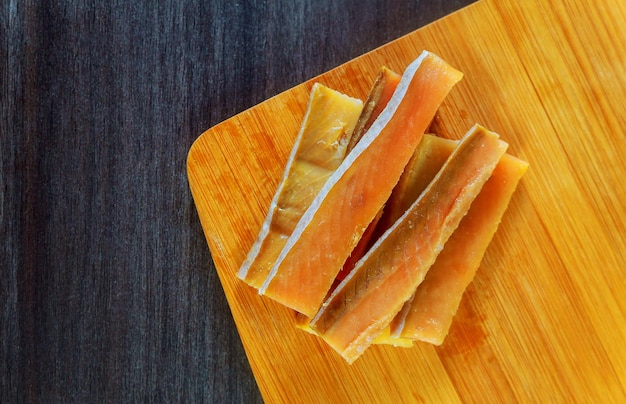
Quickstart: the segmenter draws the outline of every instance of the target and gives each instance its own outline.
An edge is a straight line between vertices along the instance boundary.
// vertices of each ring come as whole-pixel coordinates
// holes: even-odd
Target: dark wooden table
[[[205,129],[288,88],[456,10],[471,1],[335,1],[165,1],[157,2],[109,1],[43,1],[3,1],[0,7],[0,243],[0,402],[261,402],[199,223],[186,178],[186,155],[191,144]]]

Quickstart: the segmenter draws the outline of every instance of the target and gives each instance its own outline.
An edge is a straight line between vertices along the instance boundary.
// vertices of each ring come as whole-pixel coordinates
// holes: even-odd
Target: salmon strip
[[[458,142],[429,134],[425,134],[419,144],[414,154],[411,158],[385,206],[383,214],[375,229],[367,229],[373,233],[369,241],[378,239],[415,201],[436,175],[456,146]],[[386,327],[379,337],[374,339],[373,344],[393,345],[405,347],[412,346],[411,339],[392,334],[390,327]],[[366,250],[357,255],[354,251],[349,260],[354,260],[351,264],[351,270],[358,261],[365,254]],[[340,273],[335,281],[333,290],[345,277],[349,271],[342,278]],[[346,270],[345,264],[342,273]],[[359,242],[361,246],[363,239]]]
[[[280,252],[300,219],[326,181],[344,159],[356,124],[363,108],[362,101],[340,93],[316,82],[311,89],[307,111],[286,166],[283,177],[271,203],[269,211],[256,240],[238,273],[238,277],[253,287],[260,287],[268,275]]]
[[[446,139],[430,134],[425,134],[404,171],[385,206],[385,211],[371,239],[376,240],[400,218],[418,198],[434,178],[457,145],[457,141]],[[409,339],[393,333],[390,326],[386,326],[380,337],[375,338],[372,344],[381,344],[399,346],[408,346]]]
[[[383,110],[391,98],[399,83],[401,76],[386,67],[382,67],[381,71],[378,75],[371,89],[348,146],[348,151],[352,150],[365,133],[371,126]],[[355,264],[365,253],[370,246],[378,223],[383,213],[383,209],[381,209],[365,230],[357,244],[344,264],[341,271],[336,276],[330,291],[353,269]]]
[[[383,206],[439,106],[454,84],[461,79],[462,74],[433,53],[425,51],[405,71],[396,90],[386,107],[336,171],[330,177],[297,225],[280,254],[268,277],[258,292],[310,317],[315,316],[334,279],[369,224]]]
[[[320,310],[310,323],[310,327],[350,363],[357,359],[378,335],[382,333],[405,303],[414,293],[445,243],[468,210],[472,202],[506,150],[507,144],[499,139],[498,135],[476,125],[463,138],[433,180],[410,208],[381,237],[359,262],[354,269],[323,304]]]
[[[528,168],[528,163],[509,155],[504,155],[496,167],[491,177],[485,184],[466,215],[448,241],[427,274],[411,301],[407,302],[391,324],[392,335],[424,341],[439,345],[443,342],[448,332],[454,316],[457,311],[464,292],[473,278],[507,208],[511,198],[521,178]]]

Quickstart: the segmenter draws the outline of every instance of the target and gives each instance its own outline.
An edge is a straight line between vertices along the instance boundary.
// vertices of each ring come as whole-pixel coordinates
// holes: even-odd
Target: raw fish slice
[[[347,96],[317,83],[312,88],[306,114],[290,156],[281,182],[271,203],[269,211],[258,237],[238,273],[238,277],[256,288],[260,287],[269,273],[279,254],[296,225],[325,182],[345,158],[347,147],[363,106],[362,101]]]
[[[373,219],[386,201],[429,123],[443,100],[455,83],[461,79],[462,74],[437,56],[425,51],[405,71],[397,88],[386,107],[360,141],[328,180],[292,233],[265,282],[258,292],[310,317],[317,312],[333,281],[368,225]]]
[[[310,325],[326,342],[350,363],[357,359],[380,333],[386,328],[405,302],[411,297],[448,238],[456,228],[472,202],[506,150],[507,144],[499,140],[498,135],[476,125],[464,137],[433,180],[417,200],[374,245],[325,302]]]
[[[425,134],[404,171],[385,206],[385,211],[373,235],[372,240],[376,240],[401,217],[419,197],[436,175],[457,145],[457,141],[446,139],[429,134]],[[372,344],[400,345],[406,346],[408,338],[403,338],[392,333],[388,325],[383,332],[384,338],[377,337]]]
[[[392,334],[407,338],[416,339],[440,345],[446,336],[465,290],[474,277],[484,254],[495,233],[518,183],[528,167],[528,163],[509,155],[504,155],[496,167],[491,177],[485,184],[466,215],[448,241],[418,288],[411,302],[407,302],[391,324]]]
[[[356,125],[348,147],[348,151],[352,150],[364,134],[378,117],[391,98],[400,80],[401,76],[385,67],[383,67],[376,79],[369,94],[360,117]],[[337,274],[330,291],[351,271],[355,264],[365,253],[371,244],[371,240],[375,233],[379,221],[383,213],[383,208],[370,223],[352,252],[345,262],[341,271]]]

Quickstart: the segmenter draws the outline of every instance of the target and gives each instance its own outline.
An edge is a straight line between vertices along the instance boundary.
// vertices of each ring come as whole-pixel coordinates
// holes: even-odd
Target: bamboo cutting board
[[[626,187],[623,178],[626,173],[626,29],[626,3],[620,0],[592,4],[582,1],[525,2],[483,0],[285,92],[208,130],[192,145],[187,162],[190,185],[211,252],[258,385],[266,402],[558,402],[626,402]],[[509,152],[530,162],[531,167],[523,179],[472,285],[467,290],[449,335],[440,348],[422,342],[409,349],[374,346],[351,366],[315,337],[293,327],[293,313],[256,292],[235,277],[237,271],[259,230],[304,114],[310,88],[315,80],[352,96],[364,99],[381,64],[400,72],[424,49],[432,51],[466,74],[445,101],[434,124],[438,132],[457,139],[477,121],[500,134],[510,145]]]

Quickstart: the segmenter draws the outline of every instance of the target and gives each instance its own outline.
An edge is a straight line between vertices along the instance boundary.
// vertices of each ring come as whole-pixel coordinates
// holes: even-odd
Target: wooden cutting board
[[[213,259],[262,395],[267,402],[514,402],[569,402],[573,401],[626,402],[626,157],[626,3],[622,1],[545,1],[486,0],[474,4],[260,104],[206,131],[192,146],[188,160],[189,181]],[[292,312],[257,293],[235,277],[237,271],[259,230],[304,114],[310,88],[315,80],[355,97],[364,98],[381,64],[400,72],[424,49],[435,52],[466,75],[445,101],[434,124],[438,132],[457,139],[476,121],[498,132],[510,145],[509,151],[532,164],[519,187],[475,279],[465,295],[448,338],[440,348],[422,342],[409,349],[374,346],[351,366],[315,337],[294,328]]]

